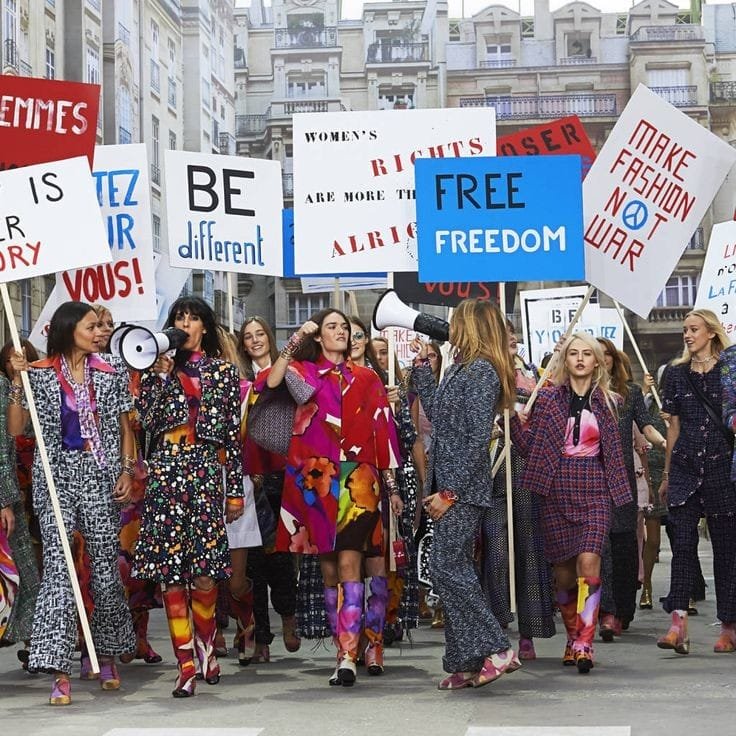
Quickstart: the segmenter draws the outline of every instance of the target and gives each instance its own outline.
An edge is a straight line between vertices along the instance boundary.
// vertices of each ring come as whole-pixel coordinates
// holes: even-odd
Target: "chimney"
[[[553,40],[554,35],[552,15],[550,11],[549,0],[534,0],[534,36],[535,40]]]

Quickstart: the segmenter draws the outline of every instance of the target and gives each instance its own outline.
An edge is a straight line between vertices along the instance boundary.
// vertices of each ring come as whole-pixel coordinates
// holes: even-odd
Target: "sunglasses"
[[[365,338],[365,333],[361,331],[356,331],[351,334],[351,339],[354,340],[361,340]]]

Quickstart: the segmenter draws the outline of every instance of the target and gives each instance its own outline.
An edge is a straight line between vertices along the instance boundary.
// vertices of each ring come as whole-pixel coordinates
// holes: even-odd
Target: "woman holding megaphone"
[[[426,480],[428,495],[424,503],[427,513],[435,522],[431,566],[433,584],[444,605],[446,650],[443,665],[449,675],[438,684],[439,689],[447,690],[486,685],[504,674],[518,669],[521,664],[484,597],[474,565],[474,546],[484,510],[491,505],[492,481],[489,447],[496,412],[512,406],[515,398],[514,372],[507,345],[506,324],[498,308],[485,301],[470,299],[459,303],[450,321],[449,338],[455,349],[455,362],[447,370],[438,386],[434,380],[425,343],[416,338],[411,346],[417,354],[412,380],[433,429]]]
[[[221,675],[215,652],[217,581],[229,575],[230,559],[222,509],[225,496],[226,521],[231,522],[243,514],[243,485],[240,438],[240,383],[237,367],[214,357],[222,352],[213,311],[200,297],[183,297],[173,303],[165,326],[181,329],[188,335],[174,357],[160,355],[150,370],[143,371],[136,405],[149,440],[148,466],[149,474],[133,570],[134,577],[153,580],[165,586],[163,598],[179,673],[172,696],[182,698],[194,695],[196,668],[193,655],[196,651],[203,678],[209,684],[217,684]]]

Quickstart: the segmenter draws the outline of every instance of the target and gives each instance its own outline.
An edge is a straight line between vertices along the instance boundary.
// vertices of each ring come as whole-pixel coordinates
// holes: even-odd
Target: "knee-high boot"
[[[216,586],[208,590],[203,590],[193,587],[190,592],[195,638],[195,645],[202,672],[203,678],[208,684],[218,684],[220,677],[220,668],[214,652],[214,643],[217,630],[216,623],[216,604],[218,593]]]
[[[593,667],[593,641],[599,612],[601,593],[601,579],[597,577],[579,577],[578,582],[577,619],[577,631],[573,649],[578,670],[582,674],[588,673]]]
[[[575,660],[573,647],[577,634],[577,607],[578,589],[575,587],[570,589],[561,589],[556,591],[556,599],[563,621],[567,635],[567,639],[562,661],[564,666],[575,666]]]
[[[366,578],[365,591],[366,596],[364,633],[369,643],[365,652],[365,660],[369,675],[379,675],[383,673],[383,631],[385,623],[388,600],[388,582],[385,576],[374,576]]]
[[[364,586],[363,582],[349,581],[338,584],[337,629],[339,650],[338,657],[338,675],[342,685],[347,686],[352,686],[356,678],[356,663],[362,626],[362,619],[364,596]]]
[[[237,632],[235,638],[235,645],[238,650],[239,665],[244,666],[249,665],[255,653],[255,631],[253,581],[248,580],[249,586],[248,590],[237,597],[231,594],[230,599],[230,608],[231,614],[236,621]]]
[[[399,615],[405,585],[405,581],[401,574],[394,571],[387,573],[388,587],[388,600],[386,608],[386,617],[384,627],[384,642],[385,646],[390,646],[393,642],[402,638],[403,632]]]
[[[184,587],[162,591],[162,597],[166,613],[168,626],[174,652],[177,662],[179,672],[172,695],[176,698],[190,697],[194,694],[196,683],[196,669],[194,659],[194,641],[187,590]]]
[[[152,647],[148,639],[149,608],[136,608],[131,611],[136,638],[136,644],[135,659],[142,659],[149,664],[154,664],[162,661],[161,657]]]

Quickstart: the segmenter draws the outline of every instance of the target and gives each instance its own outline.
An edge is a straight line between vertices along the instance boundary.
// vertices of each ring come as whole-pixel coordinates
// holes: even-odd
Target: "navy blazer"
[[[513,417],[511,423],[511,438],[519,451],[527,460],[521,483],[525,488],[544,497],[549,494],[562,455],[570,409],[570,389],[567,384],[555,387],[548,387],[540,390],[527,426],[523,427],[517,415]],[[631,502],[631,490],[623,458],[623,453],[617,421],[607,406],[603,392],[596,388],[591,395],[591,407],[598,423],[600,434],[600,458],[604,468],[607,487],[615,506],[622,506]]]

